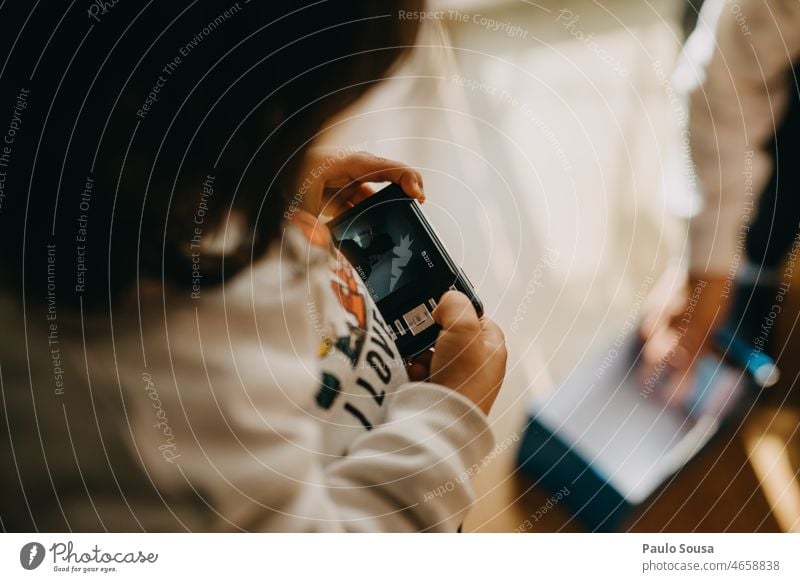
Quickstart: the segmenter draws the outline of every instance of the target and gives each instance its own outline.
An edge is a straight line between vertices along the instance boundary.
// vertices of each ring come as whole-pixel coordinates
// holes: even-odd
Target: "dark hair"
[[[49,284],[58,288],[59,307],[105,308],[140,277],[162,281],[169,287],[188,287],[197,271],[205,285],[218,283],[261,255],[280,233],[283,210],[288,206],[305,149],[327,120],[381,79],[416,35],[415,21],[398,19],[398,9],[416,9],[417,0],[280,2],[274,0],[177,2],[162,0],[150,4],[98,2],[63,14],[47,8],[29,15],[27,3],[3,9],[2,36],[8,62],[3,73],[0,112],[15,112],[15,134],[3,184],[0,212],[0,284],[5,292],[24,290],[29,302],[45,301]],[[236,220],[241,236],[224,254],[207,243],[223,231],[229,219]],[[203,238],[203,251],[197,254],[191,243]],[[11,42],[21,28],[20,38],[11,52]]]

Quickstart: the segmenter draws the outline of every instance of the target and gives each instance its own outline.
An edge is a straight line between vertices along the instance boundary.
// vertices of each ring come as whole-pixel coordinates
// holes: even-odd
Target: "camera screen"
[[[425,227],[410,206],[415,203],[407,199],[393,199],[371,206],[333,227],[332,232],[340,251],[354,267],[364,281],[372,297],[378,301],[416,280],[420,280],[442,260]]]

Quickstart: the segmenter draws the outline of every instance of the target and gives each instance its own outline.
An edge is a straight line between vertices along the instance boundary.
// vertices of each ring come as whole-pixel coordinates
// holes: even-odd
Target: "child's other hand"
[[[337,148],[327,147],[314,147],[309,149],[298,182],[298,192],[302,200],[301,205],[304,210],[314,215],[336,216],[374,193],[370,183],[391,182],[399,184],[408,196],[423,202],[425,198],[422,178],[419,172],[402,163],[384,158],[365,152],[346,153]]]
[[[473,305],[462,292],[448,291],[441,299],[433,314],[435,320],[442,328],[437,339],[430,365],[430,380],[459,392],[474,402],[484,413],[488,413],[497,396],[505,375],[507,354],[503,332],[495,322],[485,317],[479,319]]]

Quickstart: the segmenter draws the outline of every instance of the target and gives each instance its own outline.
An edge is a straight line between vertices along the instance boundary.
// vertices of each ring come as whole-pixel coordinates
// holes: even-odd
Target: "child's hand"
[[[399,184],[407,195],[422,202],[425,200],[422,178],[419,172],[402,163],[380,157],[364,152],[359,152],[347,154],[336,148],[324,147],[309,148],[299,180],[298,193],[302,198],[301,206],[306,211],[314,215],[336,216],[374,193],[374,189],[368,183],[391,182]]]
[[[475,310],[468,298],[461,292],[448,291],[441,299],[433,314],[435,320],[442,328],[436,343],[430,366],[430,377],[431,381],[453,389],[473,401],[484,413],[488,413],[504,380],[507,354],[503,332],[495,322],[485,317],[479,319]]]

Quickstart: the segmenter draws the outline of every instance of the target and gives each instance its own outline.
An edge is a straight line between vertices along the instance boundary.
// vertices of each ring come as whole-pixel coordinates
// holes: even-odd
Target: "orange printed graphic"
[[[366,303],[352,268],[341,257],[334,272],[336,277],[332,282],[332,287],[344,309],[355,317],[359,328],[364,329],[366,325]]]

